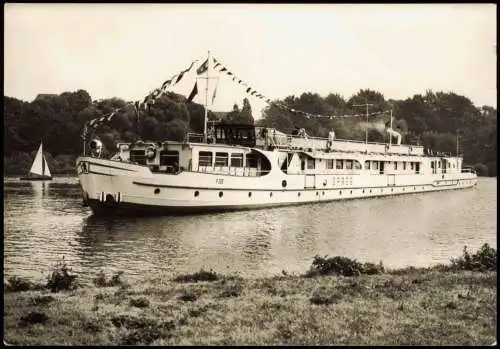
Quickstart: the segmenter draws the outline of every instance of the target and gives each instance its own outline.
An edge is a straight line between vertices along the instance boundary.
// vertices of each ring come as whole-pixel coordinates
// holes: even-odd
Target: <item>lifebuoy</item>
[[[146,150],[146,157],[150,160],[154,159],[156,156],[156,149],[153,147],[148,147]]]

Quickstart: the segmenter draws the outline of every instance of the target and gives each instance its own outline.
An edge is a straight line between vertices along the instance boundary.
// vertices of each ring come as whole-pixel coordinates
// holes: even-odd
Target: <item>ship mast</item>
[[[42,175],[45,176],[45,161],[43,151],[43,141],[42,139],[40,147],[41,151],[42,159]]]
[[[392,133],[393,121],[393,117],[392,116],[393,110],[391,107],[390,118],[390,129]],[[393,146],[392,145],[392,134],[391,132],[389,135],[389,142],[390,140],[389,147]]]
[[[211,65],[210,59],[211,61],[210,51],[208,51],[207,65],[206,76],[205,100],[205,104],[204,123],[204,134],[203,139],[204,143],[207,143],[207,130],[208,110],[208,91],[210,75]]]

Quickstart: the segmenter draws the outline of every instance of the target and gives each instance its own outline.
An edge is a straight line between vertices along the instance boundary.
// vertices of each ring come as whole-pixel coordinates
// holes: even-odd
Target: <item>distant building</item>
[[[39,99],[43,99],[49,97],[56,97],[59,95],[57,94],[38,94],[35,98],[35,100]]]

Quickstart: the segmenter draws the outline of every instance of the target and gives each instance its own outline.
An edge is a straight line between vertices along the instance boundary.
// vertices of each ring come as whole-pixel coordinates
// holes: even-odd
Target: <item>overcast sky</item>
[[[325,97],[329,93],[339,93],[347,99],[362,88],[369,88],[382,92],[386,98],[404,99],[427,90],[453,92],[469,97],[477,106],[488,105],[496,107],[496,6],[492,4],[458,4],[350,5],[328,4],[307,5],[237,4],[62,4],[5,4],[4,95],[30,101],[39,93],[57,93],[86,89],[93,99],[117,97],[127,100],[139,100],[197,59],[202,63],[209,51],[233,73],[259,92],[272,99],[314,91]],[[241,106],[246,90],[221,73],[217,89],[217,97],[212,109],[218,111],[230,110],[235,102]],[[189,74],[172,90],[187,96],[194,85],[195,74]],[[265,104],[256,97],[249,97],[256,118]],[[203,103],[205,94],[201,92],[194,101]]]

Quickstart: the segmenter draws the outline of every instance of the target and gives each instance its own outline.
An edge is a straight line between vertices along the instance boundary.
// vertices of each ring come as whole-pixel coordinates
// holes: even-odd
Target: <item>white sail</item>
[[[42,143],[41,143],[35,158],[31,167],[30,172],[31,173],[39,175],[43,175],[43,167],[42,169],[44,159],[43,154]]]
[[[44,156],[43,155],[43,160],[45,165],[44,168],[45,172],[44,175],[51,177],[51,173],[48,165],[46,160]]]

